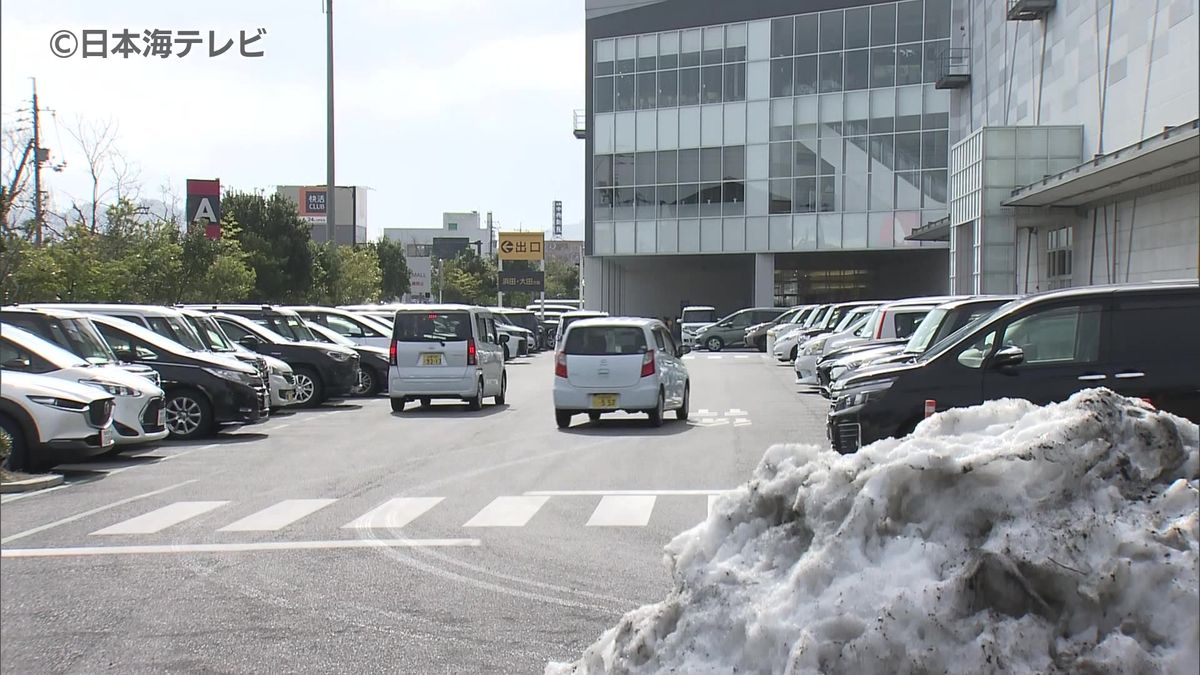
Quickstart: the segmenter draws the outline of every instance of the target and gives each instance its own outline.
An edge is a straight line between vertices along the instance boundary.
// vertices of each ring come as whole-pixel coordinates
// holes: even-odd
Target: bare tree
[[[116,139],[116,124],[110,119],[103,122],[85,122],[81,117],[76,120],[76,127],[67,131],[78,143],[84,156],[91,183],[91,198],[89,206],[90,216],[77,202],[72,204],[72,209],[89,229],[92,233],[96,233],[101,200],[113,191],[111,187],[101,190],[101,181],[107,169],[112,163],[113,145]]]

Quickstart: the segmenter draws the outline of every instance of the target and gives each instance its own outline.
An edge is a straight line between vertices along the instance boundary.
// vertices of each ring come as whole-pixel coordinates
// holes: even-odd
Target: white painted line
[[[731,490],[725,489],[712,489],[708,490],[692,489],[681,489],[677,490],[601,490],[527,491],[525,495],[550,497],[559,496],[606,496],[610,495],[619,496],[695,496],[721,494]]]
[[[723,358],[722,355],[709,355],[706,357],[710,360],[717,360]]]
[[[11,493],[0,496],[0,504],[5,504],[14,501],[71,487],[74,483],[65,483],[52,487],[34,491],[19,493]]]
[[[355,529],[388,528],[403,528],[442,501],[443,497],[423,497],[421,498],[394,498],[341,527]]]
[[[523,527],[550,498],[546,496],[502,496],[495,499],[466,523],[462,527]]]
[[[142,545],[17,549],[0,549],[0,558],[23,558],[155,554],[181,554],[272,551],[285,550],[312,550],[415,547],[478,547],[480,543],[479,539],[458,538],[454,539],[384,539],[313,541],[187,544],[171,545]]]
[[[291,423],[283,423],[285,424],[280,424],[273,427],[265,428],[260,431],[264,432],[273,432],[278,431],[291,426]]]
[[[156,533],[168,527],[198,516],[225,505],[229,501],[180,501],[91,533],[91,535],[146,534]]]
[[[736,359],[747,359],[751,358],[751,355],[739,354],[736,355],[734,355],[735,360]]]
[[[743,426],[750,425],[751,421],[746,418],[736,418],[733,423],[734,426]]]
[[[702,417],[704,416],[708,416],[712,415],[712,412],[705,408],[697,411],[696,412],[697,415]]]
[[[652,513],[657,496],[617,496],[609,495],[603,497],[587,522],[587,526],[620,526],[643,527],[647,525]]]
[[[734,408],[727,411],[726,416],[732,417],[745,416],[749,414],[746,411]]]
[[[335,502],[335,499],[292,499],[285,500],[266,508],[219,529],[218,531],[273,531],[278,530],[310,514]]]
[[[191,479],[159,489],[127,498],[86,511],[21,532],[0,539],[0,545],[22,538],[105,511],[134,501],[164,493],[168,491],[195,482],[199,479]]]

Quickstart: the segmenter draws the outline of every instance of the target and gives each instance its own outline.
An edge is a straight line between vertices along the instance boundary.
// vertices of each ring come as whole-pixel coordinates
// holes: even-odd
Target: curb
[[[47,475],[7,482],[0,483],[0,494],[28,492],[57,486],[63,483],[64,477],[59,474],[49,474]]]

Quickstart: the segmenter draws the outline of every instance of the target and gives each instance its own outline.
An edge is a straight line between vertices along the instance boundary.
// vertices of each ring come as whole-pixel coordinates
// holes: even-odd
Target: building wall
[[[406,256],[429,256],[434,237],[468,237],[473,248],[477,248],[482,255],[491,255],[493,251],[493,239],[486,226],[481,224],[480,215],[476,212],[445,212],[442,218],[442,227],[438,228],[425,227],[411,228],[384,228],[382,236],[406,245]]]
[[[335,193],[336,227],[336,241],[341,244],[362,243],[369,241],[369,232],[367,221],[366,197],[368,190],[364,187],[352,187],[338,186]],[[276,188],[276,192],[289,198],[299,206],[301,188],[314,186],[289,186],[281,185]],[[325,223],[313,223],[312,239],[321,244],[327,240]]]
[[[618,315],[649,316],[677,316],[682,303],[715,306],[722,315],[753,304],[754,255],[729,255],[724,256],[683,256],[656,259],[641,257],[588,257],[585,261],[585,307]]]

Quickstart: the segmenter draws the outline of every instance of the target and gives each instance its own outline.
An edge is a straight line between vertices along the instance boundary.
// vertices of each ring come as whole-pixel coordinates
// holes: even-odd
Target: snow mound
[[[1063,403],[1039,407],[1022,400],[1002,400],[934,415],[903,440],[885,439],[846,457],[811,445],[772,446],[748,483],[718,501],[707,521],[675,538],[665,549],[675,585],[666,600],[630,612],[573,663],[548,664],[545,673],[785,673],[1190,673],[1200,672],[1200,596],[1198,592],[1198,471],[1200,435],[1195,424],[1102,389],[1082,391]]]

